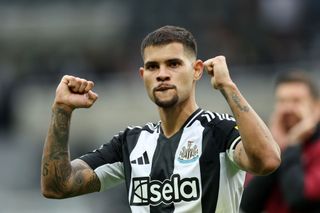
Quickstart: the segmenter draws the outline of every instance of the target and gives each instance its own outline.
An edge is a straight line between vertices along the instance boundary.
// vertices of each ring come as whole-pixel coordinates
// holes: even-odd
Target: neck
[[[199,108],[198,107],[197,105],[194,101],[193,103],[181,103],[180,105],[169,108],[160,108],[159,106],[159,112],[161,121],[161,125],[163,132],[166,137],[170,137],[180,130],[182,126],[194,111]]]

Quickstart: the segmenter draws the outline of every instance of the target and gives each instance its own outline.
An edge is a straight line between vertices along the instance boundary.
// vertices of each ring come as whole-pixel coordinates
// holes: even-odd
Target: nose
[[[298,107],[292,102],[294,101],[285,100],[287,101],[284,101],[277,106],[282,110],[280,111],[282,111],[286,113],[291,113],[295,111],[295,107],[296,108]]]
[[[156,79],[158,80],[156,81],[166,81],[170,80],[170,75],[168,70],[163,66],[162,65],[159,69],[158,74]]]

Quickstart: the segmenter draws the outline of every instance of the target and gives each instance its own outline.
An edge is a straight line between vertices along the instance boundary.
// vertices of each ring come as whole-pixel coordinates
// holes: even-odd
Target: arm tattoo
[[[73,194],[70,194],[70,196],[80,195],[81,194],[95,192],[100,190],[100,181],[98,177],[93,170],[89,169],[81,164],[76,164],[73,168],[75,176],[72,188],[76,189],[80,189]]]
[[[92,172],[89,177],[90,177],[89,180],[87,180],[83,187],[84,187],[84,192],[86,193],[95,192],[100,190],[100,181],[96,174],[93,172]],[[80,186],[82,186],[85,181],[85,174],[84,176],[83,172],[79,172],[76,177],[75,180],[74,184]],[[76,185],[75,187],[77,187]]]
[[[45,144],[42,162],[42,180],[45,185],[50,191],[54,192],[63,197],[70,197],[92,192],[99,191],[100,187],[100,180],[91,168],[84,164],[78,161],[71,164],[68,143],[71,114],[59,108],[55,108],[53,112],[50,126]]]
[[[91,192],[99,191],[101,186],[100,183],[100,181],[96,174],[95,174],[91,176],[90,179],[87,184],[88,191]]]
[[[69,130],[71,114],[66,112],[60,108],[55,108],[53,112],[47,138],[46,140],[44,153],[42,163],[42,175],[45,179],[47,177],[53,180],[51,188],[55,191],[61,190],[66,186],[66,182],[71,174],[71,166],[69,157],[68,142]]]
[[[69,134],[70,122],[71,114],[68,113],[62,109],[58,108],[53,112],[52,117],[52,133],[55,138],[56,138],[56,142],[61,145],[67,145]]]
[[[249,112],[250,108],[249,107],[245,105],[241,105],[240,97],[237,94],[233,93],[232,92],[231,97],[232,101],[234,102],[240,111],[245,112]],[[224,97],[228,100],[228,95],[224,89],[221,89],[221,92]]]
[[[240,111],[245,112],[249,112],[249,107],[244,105],[244,106],[241,105],[239,96],[234,93],[233,93],[231,97],[234,102],[240,110]]]
[[[50,173],[49,172],[48,170],[49,170],[48,166],[49,168],[49,163],[45,162],[44,161],[42,168],[42,176],[46,176]]]

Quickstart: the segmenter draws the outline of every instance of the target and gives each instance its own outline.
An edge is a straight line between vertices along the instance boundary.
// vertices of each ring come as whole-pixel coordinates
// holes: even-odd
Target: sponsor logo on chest
[[[151,205],[155,206],[161,203],[168,204],[174,202],[189,201],[196,200],[200,197],[199,181],[196,177],[188,178],[181,178],[179,174],[173,174],[170,179],[167,179],[162,182],[157,180],[152,180],[148,177],[138,177],[132,179],[132,188],[131,192],[130,205]]]

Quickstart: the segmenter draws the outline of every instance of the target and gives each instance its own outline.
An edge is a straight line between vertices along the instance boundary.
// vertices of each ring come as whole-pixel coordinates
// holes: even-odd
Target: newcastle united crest
[[[187,146],[183,146],[179,154],[178,161],[181,163],[190,163],[196,161],[199,157],[198,149],[197,145],[195,145],[193,141],[188,141],[188,142]]]

